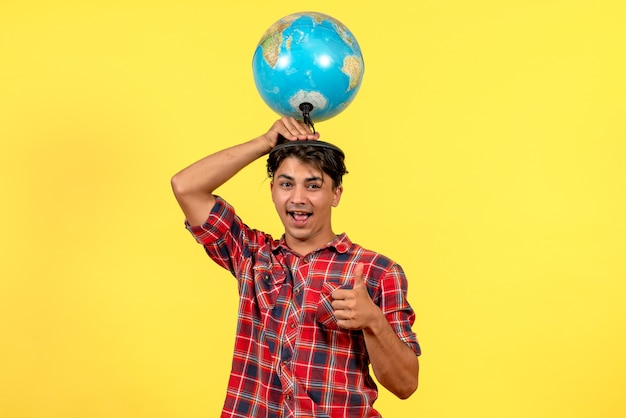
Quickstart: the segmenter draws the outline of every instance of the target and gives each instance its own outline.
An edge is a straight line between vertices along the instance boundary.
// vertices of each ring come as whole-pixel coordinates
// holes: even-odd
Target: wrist
[[[266,153],[269,153],[274,147],[274,143],[268,138],[266,134],[265,133],[262,137],[264,142],[267,147],[267,149]]]
[[[362,331],[366,333],[372,335],[379,335],[384,332],[385,327],[389,325],[386,318],[380,309],[376,305],[374,312],[371,319],[368,324]]]

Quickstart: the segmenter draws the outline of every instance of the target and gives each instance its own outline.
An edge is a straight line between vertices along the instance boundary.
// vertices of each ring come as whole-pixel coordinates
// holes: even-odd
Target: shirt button
[[[296,327],[296,324],[295,323],[291,323],[290,325],[290,329],[291,327],[292,329]]]
[[[291,400],[292,396],[291,395],[287,395],[285,396],[286,400]]]

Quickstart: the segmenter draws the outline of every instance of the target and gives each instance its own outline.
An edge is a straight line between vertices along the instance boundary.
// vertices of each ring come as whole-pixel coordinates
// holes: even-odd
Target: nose
[[[290,196],[292,205],[293,204],[304,204],[306,200],[305,193],[305,189],[303,186],[297,185],[293,187],[291,196]]]

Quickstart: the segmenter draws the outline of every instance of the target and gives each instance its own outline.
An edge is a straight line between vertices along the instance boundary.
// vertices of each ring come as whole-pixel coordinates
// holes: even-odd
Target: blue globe
[[[265,103],[278,114],[285,116],[292,116],[301,119],[303,114],[300,106],[303,102],[311,104],[310,119],[316,122],[328,119],[343,111],[353,100],[360,87],[364,71],[363,59],[360,48],[355,38],[348,28],[336,19],[325,14],[314,12],[304,12],[289,15],[275,22],[263,35],[255,51],[252,65],[255,85]]]

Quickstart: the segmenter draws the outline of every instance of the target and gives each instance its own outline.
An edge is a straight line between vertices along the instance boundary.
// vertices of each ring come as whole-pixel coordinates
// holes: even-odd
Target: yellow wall
[[[228,274],[214,266],[183,228],[183,219],[168,187],[171,174],[208,153],[260,134],[276,117],[259,98],[252,80],[251,61],[256,43],[269,24],[289,13],[308,8],[333,15],[353,30],[364,52],[366,72],[359,96],[344,113],[317,126],[323,138],[342,146],[349,155],[345,194],[335,214],[335,230],[402,263],[410,279],[410,300],[418,313],[415,327],[423,347],[420,391],[403,402],[383,390],[377,405],[387,418],[528,417],[625,417],[623,397],[626,380],[626,66],[624,50],[626,7],[621,0],[451,0],[363,2],[209,1],[5,1],[0,7],[0,349],[0,416],[10,418],[183,418],[219,416],[228,374],[236,313],[236,286]],[[280,234],[261,160],[242,172],[236,181],[220,189],[250,224]]]

